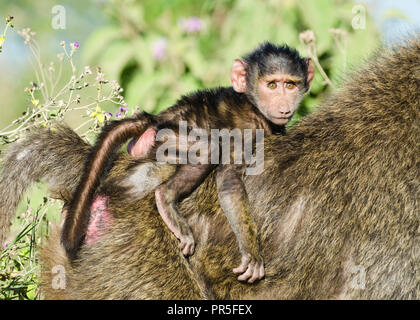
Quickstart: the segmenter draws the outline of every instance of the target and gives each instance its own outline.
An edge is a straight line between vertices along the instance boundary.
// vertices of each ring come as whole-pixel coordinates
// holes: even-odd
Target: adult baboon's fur
[[[57,234],[50,237],[42,250],[42,287],[45,298],[96,299],[179,299],[212,298],[242,299],[246,298],[299,299],[420,299],[420,215],[418,206],[420,165],[420,38],[393,50],[384,49],[362,69],[355,72],[343,86],[317,110],[294,126],[286,136],[272,136],[265,140],[265,171],[260,175],[244,178],[251,208],[261,236],[261,245],[266,267],[266,278],[255,284],[240,283],[231,271],[239,262],[240,258],[235,239],[218,204],[213,174],[189,197],[180,204],[180,210],[187,217],[197,243],[196,251],[188,262],[177,249],[178,241],[164,225],[156,209],[153,194],[137,200],[122,184],[127,175],[133,174],[133,165],[139,162],[121,154],[100,191],[109,196],[109,207],[113,214],[113,222],[96,244],[82,247],[79,260],[69,265]],[[80,175],[89,148],[70,129],[58,127],[53,131],[40,131],[11,147],[5,160],[0,186],[1,227],[7,226],[23,191],[30,182],[45,177],[59,194],[68,201]],[[55,265],[64,265],[66,273],[66,290],[54,290],[51,284],[55,276],[51,271]]]

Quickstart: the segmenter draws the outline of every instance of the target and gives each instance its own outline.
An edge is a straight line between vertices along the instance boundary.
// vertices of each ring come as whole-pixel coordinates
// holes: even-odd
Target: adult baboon
[[[364,68],[355,72],[345,84],[317,110],[294,126],[286,136],[271,136],[265,140],[265,170],[261,175],[245,177],[244,181],[253,215],[260,234],[260,241],[266,268],[266,278],[255,284],[240,283],[230,271],[241,260],[234,236],[218,204],[214,175],[210,175],[198,189],[179,205],[180,213],[187,219],[197,243],[196,252],[187,261],[177,249],[178,241],[162,222],[156,209],[153,193],[140,197],[130,191],[130,182],[147,176],[154,181],[153,163],[138,164],[139,160],[121,155],[117,160],[108,178],[102,185],[94,212],[103,219],[92,219],[91,241],[81,248],[79,259],[70,264],[61,246],[58,233],[50,238],[42,250],[43,293],[46,298],[97,299],[190,299],[197,298],[242,299],[246,298],[299,299],[420,299],[420,217],[418,209],[420,164],[420,38],[395,49],[384,49]],[[70,129],[58,127],[53,131],[43,131],[33,134],[10,148],[0,182],[0,226],[7,226],[17,203],[28,183],[44,177],[67,202],[79,178],[88,149]],[[56,288],[58,265],[65,266],[58,270],[65,271],[65,290]]]

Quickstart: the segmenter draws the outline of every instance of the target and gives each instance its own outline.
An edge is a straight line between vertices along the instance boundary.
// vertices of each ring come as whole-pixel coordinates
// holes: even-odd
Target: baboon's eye
[[[292,82],[286,82],[285,84],[285,88],[290,90],[294,88],[296,85]]]
[[[272,89],[276,89],[277,87],[277,86],[276,82],[272,81],[273,82],[269,82],[267,85],[268,88]]]

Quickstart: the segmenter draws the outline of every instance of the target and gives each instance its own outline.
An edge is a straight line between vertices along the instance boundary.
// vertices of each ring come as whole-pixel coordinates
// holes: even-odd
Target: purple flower
[[[104,112],[104,114],[107,118],[111,118],[113,116],[112,113],[108,112]]]
[[[160,38],[160,39],[153,43],[152,46],[152,55],[155,60],[165,60],[167,57],[166,48],[167,50],[167,40],[164,38]]]
[[[74,42],[73,46],[74,44],[74,47],[78,48],[79,47],[79,43],[78,42]]]
[[[7,247],[8,246],[7,242],[4,242],[2,245],[2,247],[3,249]]]
[[[120,106],[120,111],[122,112],[126,112],[124,113],[128,112],[128,108],[126,107]]]
[[[123,117],[122,116],[121,112],[117,112],[116,115],[117,118]]]
[[[200,18],[193,16],[192,17],[180,19],[178,23],[180,28],[188,33],[195,33],[200,31],[203,30],[204,26],[204,25],[203,21]]]

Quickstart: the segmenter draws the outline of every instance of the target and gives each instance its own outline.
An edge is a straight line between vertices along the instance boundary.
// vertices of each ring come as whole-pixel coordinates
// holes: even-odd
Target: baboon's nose
[[[280,114],[286,116],[287,116],[291,114],[291,110],[286,110],[288,109],[284,110],[285,109],[281,110],[280,109]]]

